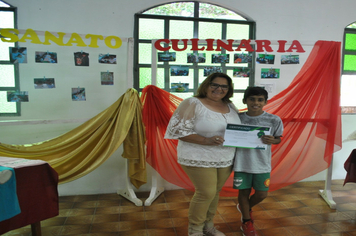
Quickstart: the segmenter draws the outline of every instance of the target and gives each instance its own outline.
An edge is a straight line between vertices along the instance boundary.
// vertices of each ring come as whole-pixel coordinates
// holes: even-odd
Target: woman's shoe
[[[198,233],[188,234],[188,236],[204,236],[203,232],[196,232]]]

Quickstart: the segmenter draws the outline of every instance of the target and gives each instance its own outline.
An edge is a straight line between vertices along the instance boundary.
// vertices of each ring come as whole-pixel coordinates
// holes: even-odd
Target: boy
[[[283,124],[281,120],[278,116],[263,111],[263,107],[267,104],[268,94],[264,88],[258,87],[249,87],[244,91],[243,103],[247,105],[247,112],[239,113],[239,116],[242,124],[265,126],[270,127],[270,135],[262,135],[261,140],[263,143],[268,145],[266,150],[256,149],[237,148],[234,164],[234,178],[233,189],[239,189],[238,202],[237,208],[242,214],[241,220],[242,220],[241,230],[245,236],[256,236],[257,234],[253,226],[252,212],[251,208],[266,198],[269,187],[271,167],[271,144],[280,144],[283,131]],[[255,192],[250,198],[251,189],[254,188]]]

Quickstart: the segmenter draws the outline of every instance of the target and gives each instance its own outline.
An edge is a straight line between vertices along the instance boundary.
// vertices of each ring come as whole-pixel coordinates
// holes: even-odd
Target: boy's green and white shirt
[[[266,173],[271,172],[271,145],[268,145],[266,150],[255,149],[237,148],[235,156],[233,171],[237,172],[241,172],[254,173],[256,174],[261,173]],[[282,120],[278,116],[265,112],[258,116],[249,116],[245,113],[238,113],[242,124],[255,125],[262,126],[266,126],[270,127],[270,134],[276,137],[282,136],[283,132],[283,125]]]

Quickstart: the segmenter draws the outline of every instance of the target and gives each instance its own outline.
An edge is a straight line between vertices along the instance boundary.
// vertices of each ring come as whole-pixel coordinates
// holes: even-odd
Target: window
[[[342,113],[347,114],[356,114],[356,100],[354,95],[356,86],[356,22],[351,24],[345,28],[344,34],[343,63],[342,69],[341,88],[341,107]]]
[[[134,82],[134,88],[140,92],[146,85],[150,85],[153,81],[156,86],[172,93],[182,98],[186,98],[193,95],[201,82],[207,77],[207,71],[211,69],[220,70],[228,75],[233,79],[234,87],[234,93],[233,102],[240,108],[246,107],[242,103],[243,92],[247,86],[254,85],[254,55],[245,52],[225,50],[222,46],[220,51],[216,50],[216,40],[214,43],[214,51],[192,50],[190,39],[199,39],[198,48],[207,46],[206,39],[214,39],[225,40],[232,39],[236,40],[247,39],[255,39],[255,23],[236,13],[222,7],[206,3],[191,1],[193,2],[178,2],[157,6],[135,15]],[[179,39],[178,50],[159,51],[152,47],[152,41],[159,39]],[[184,92],[180,92],[174,89],[174,84],[179,84],[184,85]],[[243,56],[251,60],[241,61],[234,63],[235,59]],[[162,48],[172,46],[171,40],[168,44],[161,43]],[[189,39],[187,45],[184,45],[180,39]],[[224,59],[220,61],[216,60],[218,56]],[[234,44],[233,48],[234,50],[239,46]],[[193,61],[187,58],[195,57]]]
[[[20,116],[20,102],[7,102],[7,91],[19,91],[18,70],[18,64],[10,62],[10,47],[18,47],[17,43],[12,43],[4,42],[0,40],[0,71],[1,76],[0,81],[0,116]],[[0,0],[0,28],[16,28],[16,8]],[[2,38],[0,34],[0,39],[3,39]]]

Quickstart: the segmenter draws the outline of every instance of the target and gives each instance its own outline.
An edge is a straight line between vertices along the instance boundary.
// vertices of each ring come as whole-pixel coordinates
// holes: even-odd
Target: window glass
[[[0,22],[0,28],[14,28],[14,14],[13,12],[5,11],[1,11],[0,9],[1,18],[2,20]]]
[[[232,11],[228,10],[229,9],[224,8],[214,5],[206,3],[201,3],[199,9],[199,17],[205,18],[222,19],[227,19],[242,20],[246,20],[246,19]]]
[[[199,22],[199,39],[220,39],[222,38],[222,34],[221,29],[222,31],[222,24],[220,23],[203,22]]]
[[[165,82],[164,69],[162,68],[157,68],[157,77],[156,86],[160,88],[164,89]]]
[[[245,103],[244,105],[242,101],[243,99],[243,93],[235,93],[233,97],[230,99],[233,103],[239,110],[247,108],[247,106]]]
[[[148,19],[142,18],[144,19],[140,19],[139,24],[139,38],[142,39],[160,39],[164,38],[164,22],[163,20],[155,19]]]
[[[15,47],[15,43],[2,42],[0,39],[0,116],[10,116],[19,115],[19,111],[20,105],[15,102],[7,102],[7,91],[13,90],[18,91],[19,89],[16,78],[18,78],[18,70],[15,70],[15,66],[18,66],[10,62],[10,47]],[[0,1],[0,28],[15,28],[15,19],[16,17],[14,8],[6,3]]]
[[[0,2],[0,7],[11,7],[9,5],[1,1]]]
[[[171,3],[159,6],[146,11],[142,14],[151,14],[158,15],[173,16],[192,17],[194,17],[194,3],[192,2],[178,2],[174,3]]]
[[[10,59],[9,47],[13,47],[16,45],[13,43],[2,42],[0,39],[0,60],[9,61]]]
[[[169,36],[170,34],[170,39],[189,39],[193,38],[193,24],[195,24],[191,21],[183,21],[171,20],[170,23],[170,29]]]
[[[227,32],[226,39],[232,39],[237,40],[246,39],[246,35],[247,37],[249,34],[250,27],[249,25],[233,24],[227,24]]]
[[[0,87],[15,87],[14,72],[14,65],[10,64],[0,64],[0,76],[1,74],[0,83]]]
[[[351,28],[356,29],[356,22],[354,23],[353,23],[347,26],[346,28]]]
[[[142,89],[146,86],[151,84],[151,68],[140,68],[139,71],[140,78],[139,83],[139,87]]]
[[[190,92],[188,93],[179,93],[171,92],[172,94],[183,99],[184,99],[194,96],[194,94]]]
[[[171,3],[159,6],[148,10],[143,13],[144,14],[162,15],[167,16],[194,17],[194,2],[174,2],[176,3]],[[216,5],[205,3],[199,3],[199,17],[205,18],[222,19],[247,20],[245,18],[238,14],[225,8]]]
[[[355,71],[356,73],[356,55],[345,55],[344,58],[344,71]]]
[[[349,50],[356,51],[356,34],[348,33],[347,32],[345,39],[345,50]]]
[[[343,66],[344,71],[355,71],[356,73],[356,55],[345,55],[344,58],[344,68]]]
[[[16,102],[7,102],[7,92],[5,91],[0,91],[0,112],[3,113],[17,113]]]
[[[240,89],[244,90],[248,87],[249,83],[249,77],[234,77],[233,74],[233,70],[228,70],[227,73],[232,79],[234,85],[234,89]]]
[[[150,44],[144,43],[140,43],[139,46],[139,55],[138,53],[139,59],[139,63],[146,63],[150,64],[152,59],[151,50],[152,52],[152,45]]]
[[[14,28],[14,12],[2,11],[0,9],[0,28]],[[0,39],[0,60],[9,60],[9,47],[14,47],[15,44],[14,43],[2,42]],[[2,3],[0,0],[0,7],[2,7],[1,4]],[[7,3],[6,6],[8,6]]]
[[[341,94],[342,94],[340,103],[342,107],[343,106],[356,106],[355,91],[354,91],[356,87],[356,75],[344,75],[342,76],[341,85]]]

